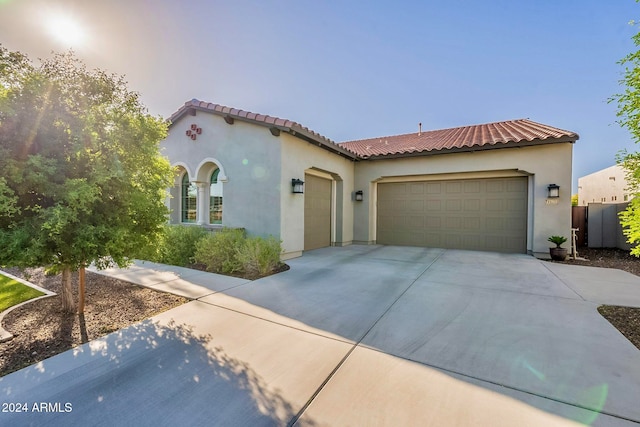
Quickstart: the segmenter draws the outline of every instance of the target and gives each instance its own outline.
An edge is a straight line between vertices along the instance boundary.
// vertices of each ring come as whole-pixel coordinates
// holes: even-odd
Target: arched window
[[[187,172],[185,173],[182,179],[181,200],[181,221],[185,223],[191,223],[196,222],[196,210],[197,202],[196,198],[197,194],[197,189],[196,185],[190,182]]]
[[[210,185],[210,195],[209,220],[210,224],[222,224],[223,202],[222,182],[218,182],[218,175],[221,169],[217,169],[211,174]]]

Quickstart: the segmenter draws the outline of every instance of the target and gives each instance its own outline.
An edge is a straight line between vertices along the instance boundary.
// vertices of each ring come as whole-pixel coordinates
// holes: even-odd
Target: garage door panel
[[[526,180],[520,179],[512,179],[506,181],[506,185],[507,187],[506,191],[515,193],[519,193],[526,192],[527,190],[527,184]]]
[[[378,211],[380,214],[388,212],[390,213],[394,211],[394,201],[392,200],[379,200],[378,203]]]
[[[486,183],[486,192],[491,193],[504,193],[505,189],[504,188],[504,180],[494,180]]]
[[[516,233],[518,232],[524,228],[526,228],[526,220],[522,218],[506,218],[505,221],[505,229],[512,232]]]
[[[378,218],[378,227],[382,230],[384,230],[392,228],[393,224],[393,216],[387,215],[380,215]]]
[[[481,208],[481,200],[479,199],[468,199],[464,200],[464,210],[467,212],[479,212]]]
[[[410,200],[409,203],[409,207],[411,212],[423,212],[424,210],[425,201],[423,200]]]
[[[506,201],[506,210],[510,212],[519,213],[525,213],[527,209],[527,205],[526,201],[524,201],[516,199],[510,199]]]
[[[401,193],[401,189],[399,185],[397,184],[388,184],[390,185],[383,186],[379,186],[378,189],[378,198],[381,200],[394,197],[396,195],[402,194]]]
[[[480,193],[481,191],[481,186],[479,182],[475,181],[468,181],[464,183],[464,193]]]
[[[305,175],[304,209],[304,250],[309,250],[329,246],[331,239],[331,199],[332,181],[311,175]]]
[[[407,184],[405,183],[398,183],[394,185],[393,193],[398,196],[402,196],[407,194]]]
[[[423,230],[425,226],[425,217],[421,216],[410,216],[408,219],[408,225],[411,229],[416,230]]]
[[[481,230],[481,219],[476,217],[474,218],[472,217],[470,218],[466,217],[468,218],[464,218],[464,227],[465,231],[472,231],[477,232]]]
[[[505,229],[505,225],[504,218],[498,217],[487,217],[485,221],[486,226],[486,230],[492,232],[499,232],[504,230]]]
[[[377,242],[383,244],[409,245],[526,253],[527,199],[528,182],[526,177],[521,178],[503,178],[378,184],[378,227]]]
[[[429,182],[427,183],[426,184],[426,193],[431,194],[441,194],[442,190],[442,186],[441,183],[437,183]]]
[[[405,232],[407,227],[406,222],[406,217],[404,216],[393,216],[392,219],[392,227],[399,232]]]
[[[464,221],[463,223],[463,218],[457,217],[450,217],[452,216],[445,218],[445,223],[444,221],[445,226],[444,228],[450,229],[450,232],[454,232],[457,230],[461,230],[463,227]]]
[[[429,211],[441,211],[442,209],[442,201],[438,199],[434,200],[427,199],[426,202],[426,209]]]
[[[410,192],[412,195],[419,194],[424,194],[424,184],[422,183],[417,183],[413,184],[409,184]]]
[[[453,181],[455,182],[447,182],[445,185],[445,190],[447,194],[454,194],[461,193],[463,184],[462,182],[457,182]]]
[[[439,229],[442,225],[442,219],[441,217],[427,216],[426,219],[425,223],[425,227],[428,229]]]
[[[458,199],[455,199],[451,200],[446,200],[445,207],[446,205],[446,211],[451,212],[460,212],[462,209],[462,200]]]
[[[502,199],[487,199],[486,202],[486,210],[489,212],[504,212],[505,210],[506,200]]]

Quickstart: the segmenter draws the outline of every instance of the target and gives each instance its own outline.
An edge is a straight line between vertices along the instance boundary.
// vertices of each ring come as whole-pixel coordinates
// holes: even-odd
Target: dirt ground
[[[599,249],[582,248],[578,249],[578,258],[586,258],[586,260],[570,260],[564,261],[565,264],[593,266],[593,267],[614,268],[626,271],[635,275],[640,276],[640,258],[630,255],[629,252],[617,249]],[[600,306],[598,309],[599,313],[605,318],[640,350],[640,308],[612,306]]]
[[[112,332],[187,302],[186,298],[156,291],[93,273],[86,272],[86,302],[84,316],[63,314],[59,295],[46,298],[29,303],[10,312],[3,320],[2,326],[15,336],[11,340],[0,344],[0,377]],[[43,269],[31,269],[27,271],[27,278],[19,269],[7,269],[6,271],[16,276],[24,278],[42,287],[59,293],[61,286],[61,276],[46,276]],[[77,277],[74,276],[73,288],[77,290]]]
[[[2,326],[16,336],[12,340],[0,344],[0,377],[112,332],[187,302],[185,298],[164,293],[93,273],[86,272],[86,304],[84,316],[62,314],[59,295],[33,302],[14,310],[4,318]],[[621,269],[640,276],[640,258],[633,257],[624,251],[612,249],[585,249],[579,250],[579,255],[587,260],[568,260],[564,262],[569,264]],[[601,306],[598,311],[640,350],[640,308]],[[46,276],[43,269],[27,270],[27,276],[17,269],[9,269],[8,272],[59,294],[61,283],[60,276]],[[74,289],[77,289],[77,277],[74,277]]]

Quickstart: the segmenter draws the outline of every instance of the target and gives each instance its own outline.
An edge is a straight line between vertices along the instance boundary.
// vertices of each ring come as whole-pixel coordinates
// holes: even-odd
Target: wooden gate
[[[572,206],[572,228],[577,229],[576,235],[577,237],[577,247],[583,247],[587,245],[587,206]]]

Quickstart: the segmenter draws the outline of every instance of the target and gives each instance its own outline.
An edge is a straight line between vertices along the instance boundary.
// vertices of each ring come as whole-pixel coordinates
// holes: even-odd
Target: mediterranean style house
[[[282,240],[284,259],[300,256],[303,251],[334,245],[365,244],[389,244],[533,254],[548,258],[548,236],[571,234],[571,184],[573,143],[580,137],[575,133],[523,119],[337,143],[295,122],[195,100],[186,103],[172,115],[169,135],[161,144],[162,152],[179,171],[167,202],[171,212],[170,222],[213,227],[243,227],[252,235],[273,235]]]

